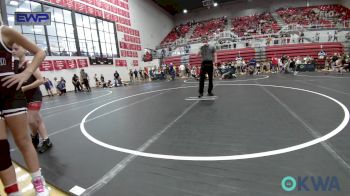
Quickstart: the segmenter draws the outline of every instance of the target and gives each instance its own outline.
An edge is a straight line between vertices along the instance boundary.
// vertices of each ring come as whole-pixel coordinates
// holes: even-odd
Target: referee
[[[208,38],[206,37],[202,37],[202,42],[205,44],[200,48],[199,55],[201,56],[202,60],[200,75],[199,95],[198,97],[200,98],[203,97],[204,87],[204,83],[206,78],[206,74],[208,74],[209,79],[208,96],[214,96],[213,92],[212,94],[213,86],[213,62],[215,57],[215,53],[216,51],[214,46],[208,44]]]

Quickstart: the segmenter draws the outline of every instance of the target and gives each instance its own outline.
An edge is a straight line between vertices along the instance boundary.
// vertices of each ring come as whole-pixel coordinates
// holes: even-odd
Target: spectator
[[[334,53],[334,54],[331,60],[331,66],[334,67],[336,66],[336,62],[339,58],[337,54],[338,53]]]
[[[189,66],[191,65],[187,65],[185,66],[186,72],[186,77],[190,77],[190,71]]]
[[[334,39],[333,40],[334,42],[338,42],[338,34],[336,30],[334,34]]]
[[[327,53],[323,50],[321,50],[318,54],[318,58],[321,59],[325,59],[327,57]]]
[[[57,77],[54,77],[54,86],[56,89],[56,94],[60,95],[61,93],[59,89],[57,87],[59,83],[59,80],[58,82]]]
[[[271,69],[272,73],[276,73],[278,70],[279,62],[278,58],[274,57],[273,59],[272,57],[272,61],[271,65],[272,71]]]
[[[66,82],[62,76],[61,79],[58,83],[57,86],[58,91],[59,89],[59,94],[60,96],[66,94]]]
[[[330,32],[326,33],[328,34],[328,42],[331,42],[332,38],[332,34],[331,36]]]
[[[297,74],[296,69],[297,69],[296,64],[296,62],[293,58],[289,64],[289,70],[287,71],[292,72],[294,72],[294,74]]]
[[[133,72],[130,68],[129,74],[130,78],[130,82],[132,83],[134,81]]]
[[[72,78],[72,82],[74,86],[75,92],[76,94],[79,90],[80,93],[82,91],[81,87],[80,89],[81,85],[79,81],[79,77],[75,74],[74,75]]]
[[[100,81],[98,79],[97,74],[95,74],[94,77],[96,87],[100,87],[101,85]]]
[[[122,83],[120,75],[117,70],[116,70],[114,74],[114,81],[115,87],[119,87],[117,86],[122,85]]]
[[[140,69],[139,71],[140,79],[143,80],[144,78],[143,71]]]
[[[134,72],[135,80],[138,80],[138,72],[135,68]]]
[[[185,65],[181,64],[179,67],[180,71],[180,77],[185,77],[185,72],[186,70]]]
[[[105,83],[105,79],[103,75],[104,74],[101,74],[100,79],[101,83]]]
[[[350,33],[349,31],[346,35],[347,42],[348,41],[350,41]]]
[[[147,80],[149,79],[149,75],[148,68],[146,67],[144,67],[144,79]]]
[[[191,75],[194,79],[198,80],[198,77],[196,73],[197,73],[196,68],[197,67],[193,67],[191,71]]]
[[[300,35],[300,42],[303,43],[304,43],[304,32],[302,31]]]
[[[169,67],[169,73],[171,77],[172,80],[175,80],[176,72],[174,66],[171,64]]]
[[[49,97],[52,97],[50,96],[54,97],[54,95],[52,91],[53,85],[51,81],[47,78],[43,77],[44,81],[44,85]]]
[[[112,82],[110,81],[112,80],[108,80],[107,84],[105,83],[106,88],[112,88],[113,86]]]
[[[316,32],[315,37],[315,41],[318,42],[320,41],[320,33],[318,32]]]
[[[80,73],[80,76],[83,82],[83,84],[87,90],[87,92],[91,92],[91,89],[89,83],[89,77],[88,75],[84,70],[83,68]]]

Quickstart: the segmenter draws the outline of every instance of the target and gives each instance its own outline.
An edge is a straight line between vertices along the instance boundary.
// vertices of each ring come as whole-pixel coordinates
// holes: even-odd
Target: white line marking
[[[316,86],[316,87],[331,91],[341,94],[347,95],[350,96],[350,93],[345,92],[331,88],[326,87],[311,83],[308,83],[304,81],[296,81],[298,82],[309,85]]]
[[[102,97],[108,96],[109,95],[113,93],[112,91],[108,91],[108,93],[104,95],[99,96],[94,98],[88,99],[81,101],[71,103],[63,105],[55,106],[56,107],[45,108],[40,111],[44,111],[48,110],[62,107],[67,106],[73,105],[77,103],[87,102],[88,101],[98,99]]]
[[[268,94],[276,101],[297,120],[306,128],[308,133],[312,135],[315,138],[319,138],[323,136],[318,132],[315,130],[297,114],[287,105],[272,93],[267,89],[264,87],[261,88]],[[336,161],[350,172],[350,167],[348,163],[333,149],[332,148],[326,141],[320,143],[331,155]]]
[[[340,77],[336,76],[326,76],[328,75],[322,76],[312,76],[299,74],[296,76],[300,77],[304,77],[319,78],[332,78],[339,79],[348,78],[349,80],[350,77],[344,77],[338,76]]]
[[[43,96],[43,100],[45,99],[46,101],[42,103],[47,104],[48,104],[56,102],[58,102],[60,97],[62,97],[58,95],[54,95],[56,96],[54,97]],[[77,94],[76,94],[72,92],[71,93],[67,93],[67,94],[63,96],[66,98],[71,97],[73,98],[77,98],[78,100]],[[92,92],[97,93],[104,92],[107,90],[102,90],[102,89],[100,90],[95,90]],[[91,93],[85,92],[81,92],[78,94],[86,94],[91,95]]]
[[[150,96],[146,98],[135,102],[118,108],[114,110],[103,114],[90,119],[86,120],[86,122],[90,122],[97,119],[105,116],[117,111],[119,111],[135,105],[146,101],[150,99],[158,96],[164,94],[164,91],[163,93],[155,94],[157,95]],[[70,130],[75,127],[77,127],[82,123],[78,123],[68,127],[61,129],[50,134],[49,133],[49,137],[51,137]],[[9,151],[13,152],[17,150],[17,148],[13,148]]]
[[[146,101],[153,98],[161,95],[165,93],[160,93],[155,95],[154,95],[135,102],[118,108],[114,110],[108,112],[95,117],[90,119],[86,120],[86,122],[90,122],[92,121],[100,118],[115,112],[118,111],[131,107],[135,105]],[[48,136],[53,136],[69,130],[80,125],[82,123],[78,123],[69,127],[62,129],[51,134]]]
[[[217,99],[218,98],[209,98],[205,97],[204,99],[204,97],[200,98],[196,97],[192,98],[191,97],[184,99],[187,101],[213,101]]]
[[[227,81],[219,80],[213,82],[224,83],[229,83],[240,82],[251,81],[255,81],[260,80],[267,79],[271,76],[265,75],[260,75],[264,77],[258,78],[247,79],[241,80],[235,80]],[[184,83],[193,84],[199,84],[199,81],[195,82],[191,82],[191,80],[185,80]]]
[[[136,155],[131,154],[126,157],[109,171],[100,179],[93,185],[86,189],[86,190],[83,195],[84,196],[89,196],[93,194],[107,184],[117,175],[131,162],[138,156]],[[192,104],[174,120],[168,124],[168,125],[153,136],[137,149],[138,151],[142,152],[144,151],[157,140],[161,137],[162,133],[163,134],[171,127],[180,119],[190,111],[195,105],[199,103],[200,102],[196,102]]]
[[[85,189],[81,187],[77,186],[74,186],[73,188],[69,190],[69,192],[74,194],[78,196],[82,195],[85,191]]]
[[[56,116],[59,114],[66,112],[70,112],[72,110],[78,110],[89,107],[93,105],[97,105],[101,103],[105,103],[105,102],[113,100],[119,98],[117,97],[110,97],[112,98],[101,99],[103,100],[94,101],[94,102],[82,105],[75,106],[73,107],[65,108],[62,110],[53,110],[50,112],[48,111],[43,114],[42,114],[45,118],[45,120],[51,117]]]
[[[342,103],[334,98],[324,94],[304,89],[282,86],[271,85],[253,84],[218,84],[218,86],[260,86],[276,88],[280,88],[300,91],[309,93],[321,96],[331,100],[339,105],[342,109],[344,113],[344,117],[342,122],[334,130],[323,136],[319,138],[297,145],[289,147],[276,150],[247,154],[227,156],[205,156],[207,157],[199,156],[179,156],[159,154],[150,153],[142,152],[136,150],[132,150],[111,145],[98,140],[88,133],[85,127],[85,123],[87,119],[91,114],[100,109],[114,102],[150,93],[165,91],[188,88],[192,88],[197,86],[182,87],[165,89],[155,91],[151,91],[133,95],[116,100],[102,105],[96,108],[87,114],[83,119],[80,125],[81,132],[84,136],[96,144],[109,149],[134,155],[139,156],[162,159],[173,160],[196,161],[215,161],[236,160],[249,159],[277,155],[295,151],[309,147],[318,144],[327,140],[333,137],[339,133],[345,128],[349,121],[350,117],[348,108]]]

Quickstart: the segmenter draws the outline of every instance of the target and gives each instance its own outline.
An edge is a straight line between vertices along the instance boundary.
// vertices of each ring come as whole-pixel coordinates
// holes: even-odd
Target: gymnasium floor
[[[350,108],[350,75],[325,75],[318,73],[300,73],[299,76],[287,75],[263,75],[250,77],[245,76],[235,80],[224,81],[216,80],[214,92],[219,98],[213,101],[187,101],[186,98],[197,96],[197,82],[192,80],[184,81],[156,82],[120,88],[94,90],[92,94],[69,94],[64,97],[47,98],[42,113],[55,146],[50,151],[40,156],[43,171],[48,181],[66,192],[87,195],[148,196],[234,196],[327,195],[350,195],[350,135],[348,106]],[[340,190],[333,193],[312,191],[306,192],[293,191],[288,193],[281,189],[281,180],[286,176],[319,176],[323,177],[334,176],[339,180]],[[13,148],[12,156],[19,164],[24,165],[19,152]],[[317,144],[315,138],[322,138],[317,141],[326,141]]]

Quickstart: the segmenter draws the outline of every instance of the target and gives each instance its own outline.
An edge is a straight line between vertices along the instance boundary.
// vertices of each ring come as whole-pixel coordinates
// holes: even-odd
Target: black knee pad
[[[12,166],[12,163],[10,153],[10,146],[8,140],[0,140],[0,171],[6,170],[7,169]]]

